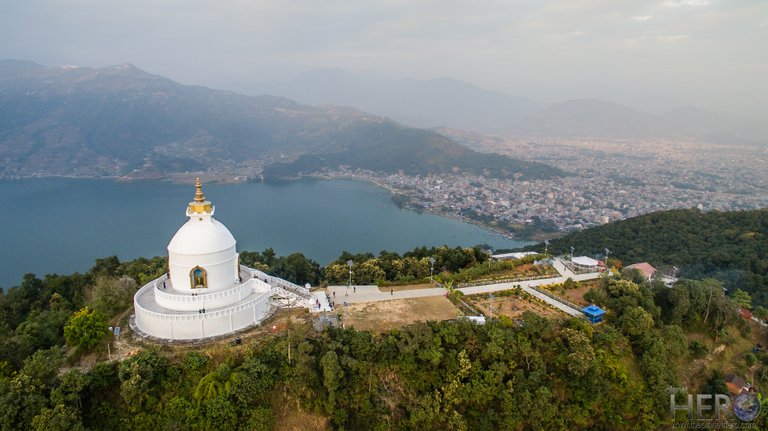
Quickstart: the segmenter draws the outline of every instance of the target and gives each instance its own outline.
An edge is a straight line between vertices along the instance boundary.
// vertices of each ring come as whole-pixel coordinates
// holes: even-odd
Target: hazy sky
[[[375,72],[388,77],[427,78],[446,77],[467,81],[486,88],[549,102],[573,98],[599,98],[657,111],[686,103],[723,111],[768,109],[768,0],[501,0],[403,0],[381,1],[352,0],[260,1],[234,0],[207,1],[193,0],[0,0],[0,58],[28,59],[47,65],[103,66],[127,62],[184,83],[221,87],[246,81],[287,80],[303,71],[326,67]]]

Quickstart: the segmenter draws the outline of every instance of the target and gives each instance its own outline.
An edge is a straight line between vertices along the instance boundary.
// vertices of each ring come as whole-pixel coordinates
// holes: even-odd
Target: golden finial
[[[201,182],[200,181],[200,177],[196,178],[196,182],[195,187],[196,189],[194,201],[198,203],[202,203],[205,202],[205,196],[203,195]]]

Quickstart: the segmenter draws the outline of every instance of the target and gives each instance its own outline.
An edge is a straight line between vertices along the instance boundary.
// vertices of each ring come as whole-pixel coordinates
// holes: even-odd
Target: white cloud
[[[644,15],[642,16],[634,16],[633,15],[632,20],[640,22],[642,22],[650,20],[653,17],[650,15]]]

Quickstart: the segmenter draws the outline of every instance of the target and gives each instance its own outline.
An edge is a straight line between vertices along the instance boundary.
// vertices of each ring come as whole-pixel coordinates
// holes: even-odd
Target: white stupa
[[[131,324],[138,333],[167,340],[192,340],[226,335],[259,323],[269,316],[277,306],[309,306],[309,289],[240,265],[234,237],[224,225],[213,218],[215,208],[203,195],[201,183],[197,178],[195,198],[187,207],[186,214],[189,219],[175,234],[168,245],[168,273],[142,287],[134,297],[135,314]]]

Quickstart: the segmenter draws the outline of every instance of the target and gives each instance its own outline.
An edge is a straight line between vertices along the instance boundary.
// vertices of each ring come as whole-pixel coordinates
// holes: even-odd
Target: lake
[[[109,180],[44,178],[0,182],[0,199],[5,202],[0,230],[0,286],[7,288],[19,284],[24,273],[32,272],[40,276],[49,273],[67,274],[90,269],[96,258],[117,255],[122,261],[138,257],[167,256],[166,246],[176,231],[187,219],[185,215],[186,205],[194,197],[194,186],[157,181],[120,182]],[[203,185],[204,194],[216,207],[215,218],[225,224],[237,239],[237,250],[260,251],[270,246],[280,255],[300,252],[324,265],[338,257],[342,251],[377,253],[382,250],[403,252],[422,245],[470,246],[483,243],[499,248],[518,248],[531,242],[511,240],[468,223],[429,214],[422,214],[397,208],[386,191],[365,182],[341,180],[304,180],[285,184],[239,183]]]

